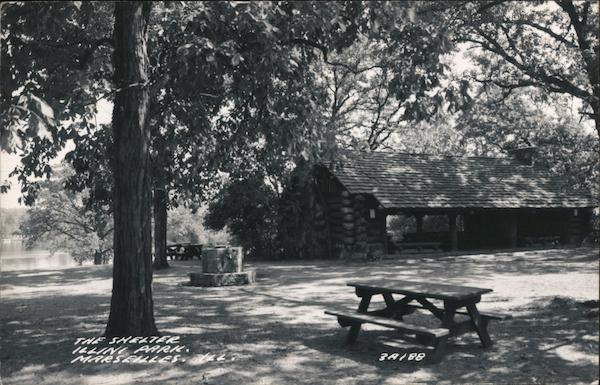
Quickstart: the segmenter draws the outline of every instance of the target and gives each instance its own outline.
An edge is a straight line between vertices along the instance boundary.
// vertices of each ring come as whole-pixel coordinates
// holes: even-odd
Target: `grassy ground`
[[[1,372],[3,384],[125,384],[139,383],[166,384],[389,384],[424,383],[598,383],[598,249],[577,249],[444,257],[421,257],[365,263],[332,261],[307,261],[283,263],[254,263],[259,279],[255,285],[239,287],[205,288],[185,286],[188,271],[198,270],[197,262],[172,262],[173,268],[155,273],[154,293],[156,321],[163,334],[179,335],[188,349],[184,362],[165,364],[70,364],[76,338],[97,336],[102,333],[108,315],[111,285],[111,266],[106,266],[2,273],[0,302]],[[379,360],[381,353],[424,351],[421,347],[396,341],[393,333],[373,326],[366,326],[353,347],[344,347],[345,330],[341,329],[334,318],[323,314],[323,310],[336,305],[357,305],[357,298],[344,282],[367,277],[384,277],[461,284],[492,288],[494,292],[483,296],[480,310],[513,313],[513,320],[492,323],[489,330],[496,345],[482,350],[475,335],[453,340],[443,361],[435,365]],[[207,362],[205,353],[225,354],[226,360]]]

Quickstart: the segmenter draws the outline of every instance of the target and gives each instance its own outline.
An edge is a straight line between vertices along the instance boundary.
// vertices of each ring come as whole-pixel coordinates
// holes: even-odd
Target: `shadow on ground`
[[[258,272],[258,283],[252,286],[205,288],[185,286],[187,273],[199,269],[198,261],[172,262],[173,268],[155,273],[154,296],[157,325],[164,334],[178,335],[189,350],[184,356],[187,361],[169,364],[70,364],[75,340],[80,337],[99,336],[103,331],[109,310],[111,266],[3,273],[0,324],[2,379],[4,384],[75,384],[92,383],[129,384],[133,383],[214,384],[258,383],[263,384],[402,384],[418,382],[443,383],[527,383],[552,382],[557,383],[592,382],[598,379],[598,250],[578,249],[443,257],[425,256],[367,263],[331,261],[253,263]],[[390,361],[380,361],[381,353],[426,352],[423,347],[402,342],[392,331],[366,326],[355,345],[344,346],[345,330],[339,327],[335,319],[322,313],[329,306],[358,304],[354,292],[344,284],[349,281],[377,277],[424,280],[489,287],[495,291],[483,297],[480,308],[513,313],[513,319],[491,324],[490,329],[495,345],[482,350],[476,337],[470,335],[453,341],[444,360],[438,364]],[[223,354],[225,361],[206,362],[206,353]]]

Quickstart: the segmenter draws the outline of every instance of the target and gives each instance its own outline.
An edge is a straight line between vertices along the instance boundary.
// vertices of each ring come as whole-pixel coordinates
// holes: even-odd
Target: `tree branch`
[[[579,48],[584,60],[585,67],[592,90],[592,95],[590,95],[586,101],[589,103],[594,111],[597,128],[600,130],[598,126],[600,109],[599,68],[598,48],[592,53],[591,45],[588,39],[585,32],[590,3],[586,2],[583,6],[583,10],[581,20],[576,9],[571,0],[559,1],[558,4],[568,15],[577,37]],[[597,27],[593,26],[593,27],[598,37]]]
[[[477,9],[477,13],[481,13],[489,9],[498,5],[500,5],[506,2],[506,0],[496,0],[485,4],[479,8]]]
[[[495,53],[524,73],[529,76],[540,81],[545,85],[547,85],[555,92],[567,93],[587,101],[591,95],[586,91],[580,88],[563,78],[547,74],[542,71],[537,72],[530,68],[526,65],[516,60],[513,56],[506,52],[502,46],[492,37],[479,28],[476,28],[477,33],[488,43],[480,43],[481,47],[491,52]]]
[[[114,40],[110,37],[105,37],[100,39],[99,39],[92,43],[90,47],[81,55],[78,61],[79,63],[79,69],[82,70],[86,67],[88,62],[97,48],[105,45],[110,46],[114,48]]]
[[[322,53],[324,62],[329,65],[334,66],[341,67],[346,69],[350,72],[356,75],[376,68],[388,68],[379,64],[363,68],[353,67],[345,63],[339,62],[335,62],[330,61],[328,57],[329,51],[327,47],[321,44],[307,39],[297,38],[293,38],[288,41],[283,43],[284,45],[289,44],[297,44],[309,46],[318,49]]]
[[[567,39],[563,36],[553,31],[549,28],[529,20],[524,20],[520,19],[520,20],[511,21],[517,25],[526,25],[543,32],[550,36],[556,40],[565,44],[571,48],[577,48],[575,43]]]

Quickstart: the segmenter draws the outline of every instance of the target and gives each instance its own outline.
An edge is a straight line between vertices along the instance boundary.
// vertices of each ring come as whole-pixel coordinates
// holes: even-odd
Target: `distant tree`
[[[17,235],[19,231],[19,227],[24,218],[26,214],[25,209],[19,208],[10,209],[8,208],[0,208],[0,239],[9,238],[13,237]]]
[[[403,235],[408,233],[412,233],[416,232],[416,219],[414,216],[402,215],[387,216],[387,222],[386,227],[389,233],[394,241],[399,241],[403,240]]]
[[[4,212],[3,211],[0,220],[0,239],[8,238],[12,236],[17,229],[18,231],[18,226],[15,222],[15,217],[11,216]]]
[[[110,205],[97,205],[89,206],[89,192],[76,193],[65,188],[66,173],[63,176],[42,182],[38,199],[35,206],[29,208],[26,217],[19,227],[19,233],[23,236],[28,247],[41,246],[48,249],[53,253],[58,251],[67,252],[80,264],[84,261],[94,260],[94,264],[107,263],[113,255],[113,227]]]

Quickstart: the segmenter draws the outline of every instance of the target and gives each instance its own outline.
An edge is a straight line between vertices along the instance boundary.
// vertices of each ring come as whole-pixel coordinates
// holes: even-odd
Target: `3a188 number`
[[[417,362],[422,360],[425,358],[426,354],[422,352],[416,353],[392,353],[382,352],[379,358],[379,361],[417,361]]]

